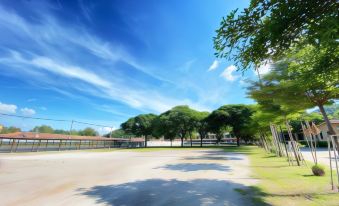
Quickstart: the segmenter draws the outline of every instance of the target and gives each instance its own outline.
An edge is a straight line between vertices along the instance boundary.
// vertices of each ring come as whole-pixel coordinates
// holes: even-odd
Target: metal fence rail
[[[78,150],[88,149],[113,148],[129,148],[144,147],[144,141],[134,141],[127,139],[123,139],[119,140],[115,139],[111,140],[107,139],[108,140],[76,140],[68,139],[70,140],[60,139],[53,139],[49,140],[43,139],[28,139],[6,138],[0,138],[0,153],[25,152],[53,151]]]

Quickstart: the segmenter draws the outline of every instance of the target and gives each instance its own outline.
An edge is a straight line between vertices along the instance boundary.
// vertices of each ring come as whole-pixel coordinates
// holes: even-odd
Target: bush
[[[325,174],[325,170],[323,166],[318,165],[314,165],[313,167],[312,165],[312,171],[315,176],[324,176]]]
[[[327,145],[327,141],[322,141],[324,140],[320,141],[317,141],[317,147],[326,148],[327,148],[328,144]],[[300,140],[299,142],[300,144],[306,146],[304,147],[308,147],[306,140]]]

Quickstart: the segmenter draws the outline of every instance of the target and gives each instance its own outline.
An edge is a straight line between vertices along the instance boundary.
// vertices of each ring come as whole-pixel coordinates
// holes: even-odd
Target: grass
[[[339,205],[339,193],[332,192],[330,184],[329,170],[326,170],[326,175],[321,177],[313,175],[310,166],[312,165],[299,167],[295,166],[289,166],[286,158],[279,158],[271,154],[267,154],[264,150],[254,147],[240,147],[239,152],[248,154],[251,162],[252,177],[260,180],[258,185],[250,187],[247,192],[242,189],[241,191],[235,190],[241,194],[250,196],[257,205],[297,205],[308,206],[323,205],[330,206]],[[230,151],[227,147],[226,151]]]

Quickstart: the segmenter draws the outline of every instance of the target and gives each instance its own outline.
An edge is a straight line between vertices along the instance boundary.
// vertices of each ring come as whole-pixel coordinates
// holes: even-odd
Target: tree
[[[234,60],[239,67],[245,70],[253,66],[257,66],[269,59],[275,60],[280,58],[281,55],[292,46],[300,44],[309,44],[316,47],[325,47],[333,49],[337,48],[339,43],[337,40],[339,31],[338,14],[339,3],[335,0],[292,1],[272,0],[251,0],[251,4],[240,13],[237,9],[228,14],[227,17],[222,19],[219,29],[217,31],[217,35],[214,39],[214,46],[217,57],[228,57]]]
[[[245,133],[248,129],[251,122],[251,117],[254,112],[254,111],[250,106],[246,105],[239,104],[237,105],[225,105],[219,108],[218,110],[228,115],[225,118],[225,124],[232,127],[232,130],[237,139],[237,145],[240,146],[240,140],[243,135],[247,135],[246,136],[250,134],[249,132]]]
[[[31,132],[47,133],[54,133],[54,129],[50,126],[46,125],[40,125],[42,126],[37,126],[32,129]]]
[[[183,147],[183,139],[188,135],[189,135],[191,142],[191,147],[192,145],[192,138],[191,134],[195,128],[196,123],[195,118],[196,111],[190,108],[186,105],[181,105],[183,106],[177,106],[171,109],[170,112],[170,119],[174,122],[177,127],[178,135],[180,136],[181,140],[181,147]]]
[[[55,134],[71,134],[69,133],[71,132],[61,129],[56,129],[52,132]],[[71,133],[72,135],[74,131],[75,132],[76,132],[74,129]]]
[[[97,136],[99,135],[97,131],[92,128],[88,127],[84,129],[79,131],[78,134],[81,136]]]
[[[228,123],[227,125],[229,115],[226,111],[222,110],[219,109],[215,110],[208,116],[206,120],[208,123],[208,131],[210,131],[216,135],[217,140],[218,144],[221,140],[225,132],[230,130]]]
[[[154,120],[157,116],[153,114],[142,114],[135,117],[128,119],[125,123],[121,124],[122,129],[125,131],[125,132],[134,134],[138,136],[144,136],[145,138],[145,147],[147,147],[147,137],[152,134],[153,128],[153,122]]]
[[[200,145],[202,148],[203,143],[203,139],[207,136],[209,128],[208,120],[207,119],[209,115],[209,112],[196,112],[195,116],[196,122],[196,126],[195,126],[199,134],[200,138]]]
[[[157,119],[159,122],[157,128],[157,133],[163,134],[166,138],[166,136],[169,138],[175,137],[175,134],[179,136],[181,140],[181,147],[183,147],[183,141],[188,135],[191,139],[191,134],[195,128],[196,122],[195,116],[196,112],[196,111],[192,109],[185,105],[181,105],[173,108],[172,109],[161,114],[159,119]],[[161,127],[163,128],[158,128]]]
[[[178,133],[178,128],[175,124],[175,122],[171,119],[168,111],[164,113],[163,113],[153,120],[153,130],[152,135],[155,137],[159,137],[163,136],[165,140],[166,139],[169,139],[171,142],[171,148],[172,146],[172,142],[175,138]]]
[[[117,129],[113,131],[111,132],[113,133],[108,133],[105,135],[103,136],[107,137],[118,138],[123,138],[129,136],[129,137],[131,136],[135,136],[133,135],[128,134],[122,129]]]
[[[13,126],[9,126],[11,127],[2,127],[2,130],[0,127],[0,134],[6,134],[10,133],[21,132],[21,129]]]
[[[250,96],[257,100],[259,104],[263,103],[262,99],[268,99],[275,103],[272,105],[278,105],[285,110],[295,111],[296,110],[311,108],[317,106],[319,109],[327,125],[330,134],[335,134],[334,129],[330,123],[328,116],[324,108],[325,105],[330,104],[339,97],[339,89],[338,85],[339,79],[339,47],[334,51],[330,51],[326,48],[317,49],[317,48],[307,44],[304,48],[293,48],[285,55],[284,59],[274,64],[271,72],[263,77],[261,83],[257,83],[256,89],[251,88]]]

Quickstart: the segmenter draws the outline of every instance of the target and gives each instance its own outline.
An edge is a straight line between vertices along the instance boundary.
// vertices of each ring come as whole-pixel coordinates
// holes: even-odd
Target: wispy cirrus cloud
[[[221,63],[217,60],[214,60],[213,62],[207,71],[211,71],[215,70],[219,67],[219,63]]]
[[[145,82],[142,89],[132,84],[137,83],[139,84],[144,83],[137,80],[124,78],[115,71],[118,62],[124,62],[133,68],[158,81],[173,84],[171,82],[150,72],[125,51],[123,47],[118,45],[113,45],[99,38],[80,28],[71,28],[61,25],[51,17],[43,13],[44,20],[37,24],[29,22],[15,13],[7,11],[0,7],[0,31],[8,32],[21,38],[27,42],[32,43],[21,50],[17,50],[9,47],[4,49],[7,54],[0,58],[0,63],[7,66],[0,69],[15,68],[18,75],[29,76],[30,80],[34,79],[35,83],[40,82],[61,93],[75,95],[67,90],[71,88],[77,90],[80,94],[84,94],[112,100],[120,102],[143,111],[149,111],[162,112],[178,104],[189,104],[199,108],[205,108],[205,106],[197,104],[188,99],[178,99],[167,95],[160,91],[149,86]],[[96,61],[99,66],[86,62],[87,59],[70,58],[75,54],[80,54]],[[52,75],[64,78],[64,86],[60,85],[60,79],[55,79]],[[113,67],[111,70],[103,70],[101,65]],[[190,61],[190,65],[195,61]],[[67,48],[63,47],[67,44]]]

